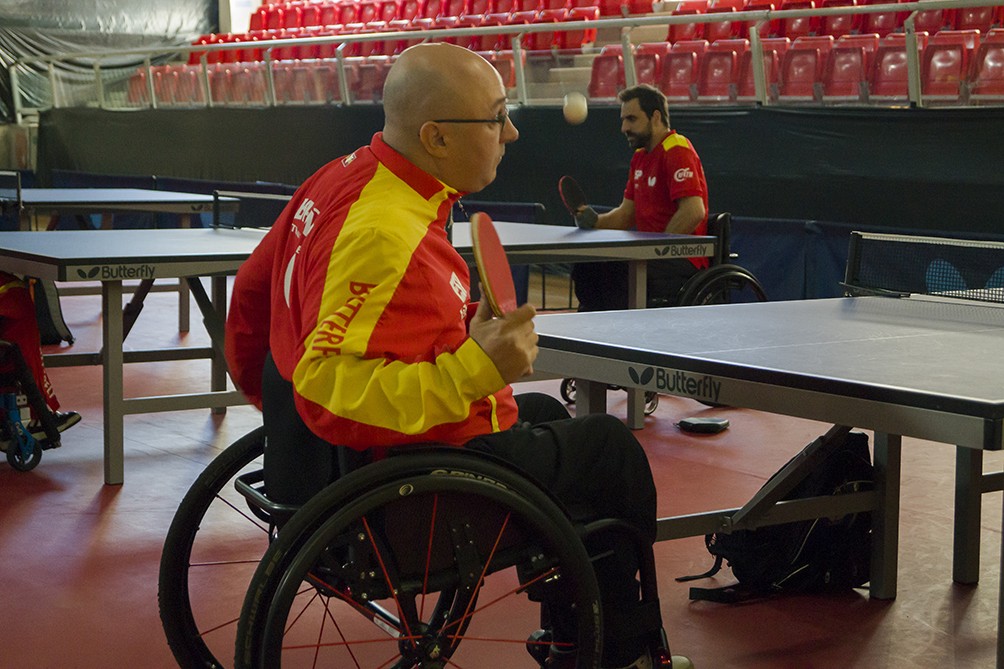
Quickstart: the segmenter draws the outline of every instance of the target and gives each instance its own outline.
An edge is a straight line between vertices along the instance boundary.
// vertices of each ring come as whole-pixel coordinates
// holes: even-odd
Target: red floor
[[[133,416],[126,420],[125,485],[103,486],[100,368],[52,369],[51,377],[65,407],[82,412],[84,421],[65,435],[62,449],[46,452],[37,470],[22,474],[0,462],[0,668],[15,669],[82,667],[174,667],[157,612],[157,570],[163,538],[180,499],[196,475],[222,448],[258,424],[256,412],[246,407],[232,408],[223,418],[196,411]],[[687,602],[688,584],[677,584],[673,577],[704,571],[711,562],[700,537],[656,545],[663,614],[673,651],[690,655],[698,669],[821,669],[853,667],[982,668],[994,666],[1000,555],[1001,494],[984,496],[981,584],[976,587],[955,586],[951,580],[953,447],[906,439],[901,504],[899,595],[895,601],[870,601],[864,591],[835,596],[793,596],[737,606]],[[740,505],[801,446],[826,430],[825,425],[737,409],[709,409],[689,400],[663,397],[657,412],[637,434],[649,454],[660,491],[660,515],[675,515]],[[201,362],[132,365],[127,375],[128,393],[139,394],[204,389],[209,364]],[[183,338],[176,334],[176,297],[153,293],[128,343],[132,348],[180,341],[201,346],[206,337],[198,332]],[[64,315],[78,340],[76,350],[90,350],[100,335],[98,302],[93,296],[63,298]],[[673,422],[697,414],[726,416],[732,427],[718,436],[694,436],[681,433]],[[623,393],[611,401],[611,412],[624,415]],[[557,393],[557,382],[540,382],[532,388]],[[987,456],[987,469],[1002,467],[1001,457]],[[506,666],[486,660],[483,667]],[[717,581],[731,581],[726,572]]]

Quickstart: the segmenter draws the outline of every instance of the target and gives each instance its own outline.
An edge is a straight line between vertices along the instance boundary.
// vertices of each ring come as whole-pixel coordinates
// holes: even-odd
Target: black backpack
[[[63,317],[61,309],[59,294],[55,283],[49,280],[31,279],[35,309],[41,344],[46,345],[59,344],[64,341],[70,344],[74,343],[74,338]]]
[[[691,588],[690,599],[731,603],[781,593],[834,591],[859,587],[869,580],[871,548],[871,513],[866,512],[847,515],[838,519],[824,518],[723,533],[707,534],[705,539],[708,550],[715,558],[715,565],[705,574],[676,578],[685,581],[714,576],[726,561],[739,584],[717,588]],[[872,490],[874,482],[874,471],[869,452],[867,435],[851,431],[839,446],[823,460],[822,465],[812,470],[784,499],[797,499]]]

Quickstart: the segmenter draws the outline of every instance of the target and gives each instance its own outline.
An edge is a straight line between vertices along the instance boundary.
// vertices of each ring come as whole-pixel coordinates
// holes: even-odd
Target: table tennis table
[[[240,393],[226,390],[226,369],[222,354],[222,335],[227,292],[226,276],[234,274],[265,234],[261,229],[175,229],[29,232],[0,232],[0,261],[9,272],[62,282],[100,281],[102,298],[102,351],[97,353],[64,353],[45,356],[47,366],[90,364],[103,366],[105,482],[112,485],[124,482],[123,423],[126,414],[205,408],[215,409],[246,401]],[[633,280],[638,287],[635,303],[644,305],[646,260],[682,254],[711,256],[715,249],[715,238],[618,231],[580,231],[575,228],[499,222],[496,226],[512,263],[571,262],[582,260],[627,260],[634,269]],[[123,280],[147,279],[178,278],[188,282],[214,345],[208,349],[122,350],[130,316],[123,317]],[[185,359],[208,357],[213,360],[209,392],[170,396],[125,398],[123,388],[124,363]],[[460,254],[470,263],[474,263],[468,223],[454,224],[452,241]],[[211,287],[207,295],[199,277],[210,277]],[[142,305],[131,302],[133,316]],[[638,413],[644,408],[639,400]]]
[[[17,212],[21,230],[29,231],[33,219],[38,215],[57,216],[75,214],[101,214],[103,229],[111,228],[113,215],[124,213],[163,213],[176,214],[181,217],[181,227],[191,227],[191,215],[212,212],[214,205],[214,195],[147,189],[119,188],[34,188],[12,189],[0,189],[0,205],[4,210]],[[233,209],[237,203],[237,199],[224,197],[218,199],[224,210]]]
[[[956,445],[956,477],[953,579],[964,584],[978,582],[981,494],[1004,489],[1004,473],[983,474],[983,452],[1004,449],[1004,305],[925,295],[894,297],[873,295],[832,299],[609,312],[540,315],[536,321],[540,351],[534,369],[575,378],[577,413],[604,412],[607,383],[719,403],[875,431],[876,489],[849,500],[815,498],[821,505],[796,518],[840,516],[849,511],[872,510],[874,532],[870,595],[879,599],[896,597],[901,442],[903,436]],[[699,535],[741,525],[735,519],[756,509],[767,514],[759,523],[783,522],[787,502],[772,506],[755,497],[746,507],[659,520],[660,540]],[[1004,636],[998,620],[998,668],[1004,668]],[[807,457],[820,439],[802,451]]]
[[[240,200],[230,197],[217,197],[207,194],[132,188],[22,188],[16,173],[0,172],[17,178],[14,187],[0,187],[0,212],[18,214],[19,230],[28,231],[38,224],[38,215],[49,216],[48,229],[54,230],[63,215],[85,215],[96,214],[101,216],[101,229],[112,229],[115,214],[138,213],[164,213],[178,215],[180,228],[192,228],[192,215],[214,211],[214,206],[220,211],[236,211]],[[179,332],[188,332],[190,327],[189,318],[190,306],[187,291],[180,285],[163,287],[163,290],[179,290]],[[67,290],[66,295],[89,293],[89,288]]]

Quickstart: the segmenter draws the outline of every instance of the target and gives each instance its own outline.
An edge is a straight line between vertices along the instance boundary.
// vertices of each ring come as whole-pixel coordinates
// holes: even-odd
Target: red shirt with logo
[[[465,318],[469,309],[469,269],[448,239],[446,224],[453,204],[461,194],[410,163],[376,135],[370,145],[324,166],[303,184],[238,275],[227,326],[228,336],[228,361],[245,367],[235,371],[235,380],[261,373],[253,362],[260,358],[262,330],[268,332],[269,346],[281,376],[293,382],[297,410],[311,430],[326,440],[358,449],[433,441],[460,446],[474,437],[511,428],[517,417],[512,393],[487,355],[468,335]]]
[[[697,235],[705,235],[707,229],[708,191],[702,164],[690,141],[675,131],[671,131],[652,151],[637,149],[631,159],[629,176],[624,193],[625,199],[633,201],[635,209],[635,226],[639,231],[664,232],[669,221],[678,209],[677,201],[683,197],[694,196],[701,197],[705,208],[705,217],[691,233]],[[706,258],[694,258],[690,261],[699,268],[706,267],[710,260]]]

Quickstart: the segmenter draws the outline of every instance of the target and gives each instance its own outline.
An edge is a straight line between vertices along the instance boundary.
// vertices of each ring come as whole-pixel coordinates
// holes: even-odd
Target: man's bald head
[[[463,112],[462,105],[475,87],[484,85],[486,78],[498,77],[492,66],[482,57],[467,49],[446,43],[419,44],[405,50],[395,62],[386,79],[383,92],[385,123],[384,133],[394,135],[402,131],[414,136],[424,122],[435,119],[453,117]]]
[[[391,68],[384,85],[383,100],[385,118],[383,140],[417,166],[458,190],[472,192],[483,188],[494,179],[496,168],[504,152],[504,145],[515,140],[519,135],[506,115],[506,92],[499,74],[488,61],[468,49],[445,43],[415,45],[402,53]]]

